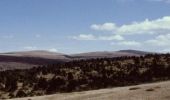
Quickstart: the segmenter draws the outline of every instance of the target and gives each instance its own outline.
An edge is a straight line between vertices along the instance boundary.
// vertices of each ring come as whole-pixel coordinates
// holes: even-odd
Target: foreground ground
[[[94,90],[90,91],[80,92],[70,93],[58,94],[45,96],[33,97],[24,98],[10,99],[13,100],[170,100],[170,81],[166,81],[168,82],[162,82],[147,84],[132,86],[125,87],[121,87],[109,89]]]

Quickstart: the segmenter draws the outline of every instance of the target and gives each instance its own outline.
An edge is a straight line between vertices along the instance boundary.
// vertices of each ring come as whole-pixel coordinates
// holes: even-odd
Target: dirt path
[[[45,96],[33,97],[24,98],[12,99],[13,100],[170,100],[170,81],[166,81],[168,82],[163,82],[148,84],[139,85],[135,86],[121,87],[109,89],[94,90],[90,91],[80,92],[70,93],[58,94]]]

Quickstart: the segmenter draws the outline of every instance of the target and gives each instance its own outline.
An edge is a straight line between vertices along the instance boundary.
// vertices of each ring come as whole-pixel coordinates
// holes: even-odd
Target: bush
[[[16,97],[26,97],[27,96],[25,92],[23,90],[19,90],[16,95]]]

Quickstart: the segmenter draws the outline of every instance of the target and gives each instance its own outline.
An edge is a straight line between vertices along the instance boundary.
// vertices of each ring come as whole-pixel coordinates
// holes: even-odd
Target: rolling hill
[[[150,53],[148,52],[134,50],[130,50],[112,51],[106,51],[92,52],[76,54],[69,54],[71,55],[60,53],[52,52],[40,50],[35,50],[33,51],[26,51],[16,52],[0,53],[0,70],[4,70],[19,69],[25,69],[34,67],[42,65],[52,64],[66,62],[74,60],[85,59],[108,58],[119,57],[126,56],[140,56]]]
[[[130,56],[140,56],[148,54],[149,52],[142,51],[132,50],[122,50],[118,51],[112,51],[108,52],[110,51],[105,51],[93,52],[83,53],[71,55],[73,57],[77,59],[83,59],[98,58],[111,58],[115,57]]]
[[[67,62],[60,64],[56,64],[46,65],[43,67],[39,67],[30,69],[22,70],[16,70],[0,71],[0,98],[3,99],[26,97],[50,95],[60,93],[69,93],[73,95],[68,96],[68,100],[70,100],[70,96],[74,96],[72,100],[82,100],[81,96],[85,100],[88,98],[93,99],[99,99],[110,100],[113,98],[119,98],[118,100],[122,97],[124,97],[122,100],[126,98],[126,97],[130,97],[134,96],[134,98],[129,98],[129,100],[138,100],[143,96],[149,98],[160,98],[156,100],[169,100],[168,90],[164,91],[166,87],[162,86],[158,86],[146,88],[140,86],[134,87],[129,87],[126,93],[122,95],[120,91],[117,91],[109,93],[108,91],[97,91],[99,89],[103,89],[119,87],[129,86],[147,83],[150,83],[170,80],[170,54],[151,54],[140,57],[133,56],[131,57],[105,58],[95,59],[79,60],[75,60]],[[59,98],[59,95],[49,98],[43,97],[48,100]],[[76,93],[74,92],[78,92],[83,94],[78,96],[72,94]],[[136,94],[135,90],[139,90],[140,91]],[[100,92],[104,96],[99,96]],[[168,95],[162,95],[163,92]],[[79,92],[81,91],[89,91],[87,92]],[[115,94],[114,93],[120,94],[119,96]],[[95,91],[89,92],[94,89]],[[154,94],[148,94],[152,92]],[[125,89],[121,91],[126,91]],[[131,96],[127,96],[131,94],[132,92]],[[143,99],[146,100],[146,98]],[[113,89],[108,89],[111,90]],[[33,99],[35,98],[30,98]]]

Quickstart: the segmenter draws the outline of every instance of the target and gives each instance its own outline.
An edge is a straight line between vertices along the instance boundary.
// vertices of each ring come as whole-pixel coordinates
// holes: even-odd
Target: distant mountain
[[[154,52],[149,52],[136,50],[121,50],[117,52],[122,52],[131,53],[139,55],[144,55],[149,54]]]
[[[73,57],[76,59],[82,59],[97,58],[110,58],[114,57],[129,56],[140,56],[145,55],[150,53],[148,52],[143,51],[131,50],[121,50],[119,51],[112,51],[114,52],[110,51],[111,52],[107,51],[105,51],[101,52],[103,51],[95,52],[83,53],[71,55]]]
[[[125,56],[139,56],[144,55],[149,53],[149,52],[133,50],[128,50],[112,51],[108,52],[110,51],[90,52],[86,53],[74,54],[69,55],[60,53],[46,51],[40,50],[35,50],[33,51],[26,51],[16,52],[0,53],[0,70],[21,69],[30,68],[35,67],[40,65],[44,65],[58,63],[68,62],[69,61],[82,59],[101,58],[109,58]]]
[[[154,53],[152,52],[143,51],[137,50],[121,50],[118,52],[123,52],[135,54],[140,55],[144,55]]]
[[[68,58],[64,56],[66,55],[61,53],[52,52],[41,50],[35,50],[33,51],[27,51],[15,52],[1,53],[0,55],[10,56],[23,57],[35,57],[49,59],[62,59],[60,60],[64,59],[64,60]]]
[[[61,63],[66,61],[70,61],[70,60],[65,54],[52,52],[45,51],[39,50],[35,50],[37,51],[26,51],[16,52],[0,53],[0,70],[5,70],[18,69],[22,69],[36,67],[42,65],[46,65],[50,64]]]

